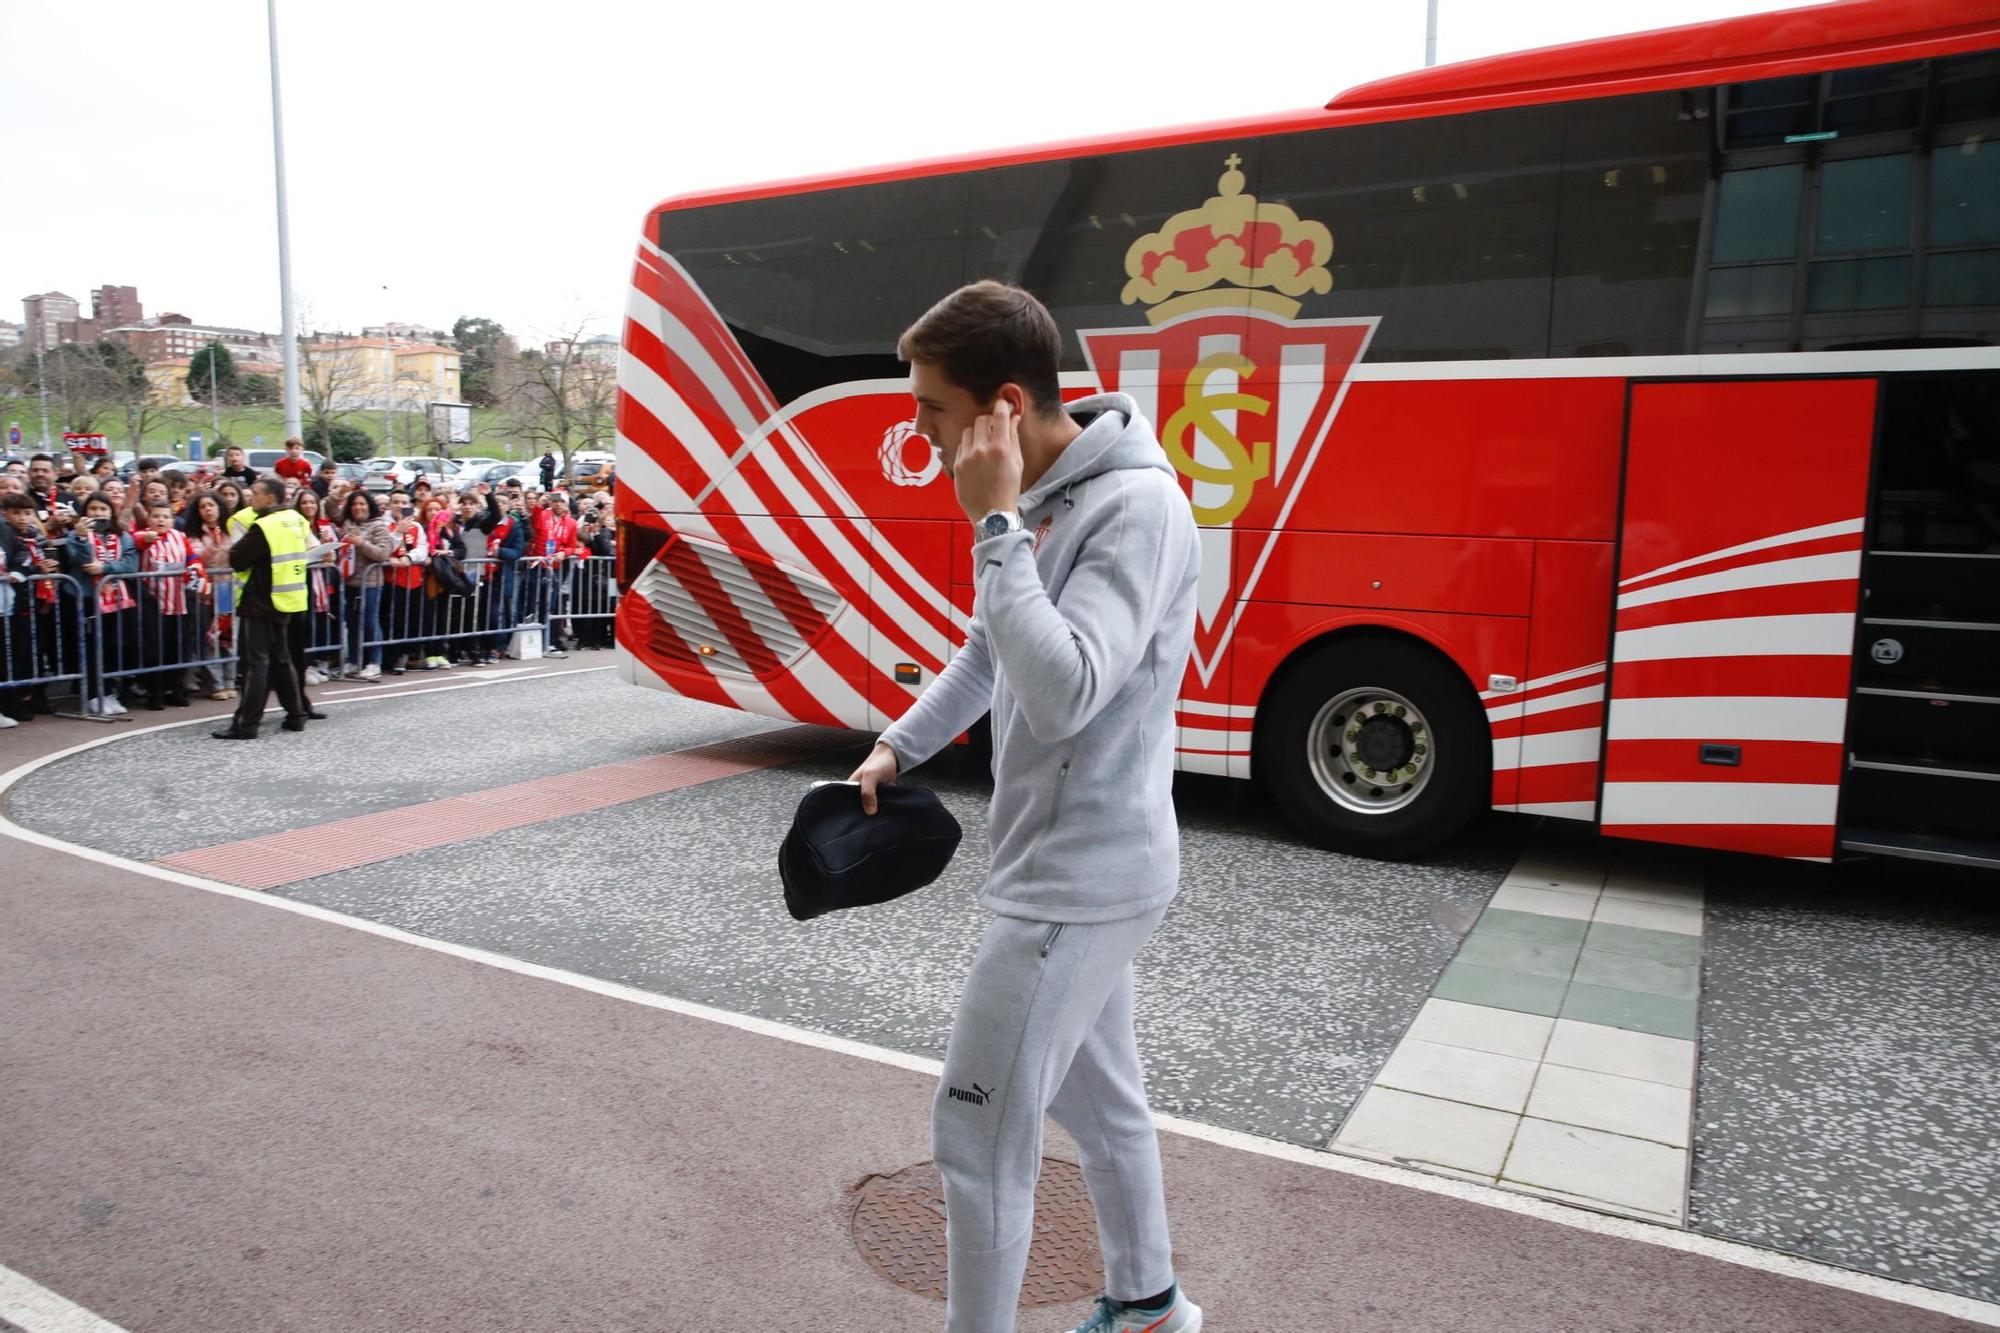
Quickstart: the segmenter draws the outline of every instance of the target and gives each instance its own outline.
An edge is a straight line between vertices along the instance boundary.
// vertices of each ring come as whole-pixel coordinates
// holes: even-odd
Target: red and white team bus
[[[2000,3],[1990,0],[1852,0],[1426,69],[1362,86],[1308,112],[888,167],[669,199],[646,218],[624,327],[619,406],[620,664],[626,679],[777,717],[871,730],[898,716],[953,655],[973,607],[970,530],[913,416],[897,335],[936,299],[970,279],[1001,277],[1036,292],[1065,329],[1064,393],[1125,392],[1151,417],[1202,527],[1198,625],[1178,713],[1181,768],[1262,781],[1309,838],[1335,848],[1406,857],[1445,839],[1482,806],[1589,822],[1622,837],[1820,860],[1866,851],[2000,865]]]

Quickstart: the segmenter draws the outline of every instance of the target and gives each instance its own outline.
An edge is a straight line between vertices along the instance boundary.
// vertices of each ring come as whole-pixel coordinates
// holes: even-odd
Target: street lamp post
[[[45,365],[43,337],[37,336],[36,348],[37,375],[41,412],[41,448],[45,452],[50,448],[48,406],[48,390]]]
[[[288,438],[302,435],[296,322],[291,283],[288,216],[275,6],[276,0],[267,0],[276,197],[283,351],[283,394],[285,427]],[[331,441],[322,441],[330,456]]]

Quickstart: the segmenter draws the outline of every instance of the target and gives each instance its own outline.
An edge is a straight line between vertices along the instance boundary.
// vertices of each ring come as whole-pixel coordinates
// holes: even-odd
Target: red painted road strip
[[[552,776],[289,831],[177,853],[152,864],[247,888],[265,889],[558,818],[611,806],[751,771],[793,763],[858,745],[851,733],[819,727],[789,727],[657,755]]]

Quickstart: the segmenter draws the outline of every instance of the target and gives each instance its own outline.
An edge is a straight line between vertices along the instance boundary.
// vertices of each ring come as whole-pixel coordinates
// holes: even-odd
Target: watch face
[[[1004,515],[997,514],[987,515],[983,522],[983,530],[985,535],[989,537],[1003,534],[1009,530],[1009,525]]]

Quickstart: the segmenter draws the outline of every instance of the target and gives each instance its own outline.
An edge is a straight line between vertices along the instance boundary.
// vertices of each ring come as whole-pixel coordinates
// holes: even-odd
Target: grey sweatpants
[[[944,1185],[949,1251],[947,1333],[1008,1333],[1012,1331],[1032,1233],[1034,1191],[1042,1157],[1045,1111],[1076,1139],[1097,1217],[1109,1296],[1130,1301],[1165,1289],[1174,1282],[1157,1139],[1143,1084],[1133,1027],[1133,960],[1166,913],[1164,909],[1107,924],[1057,924],[996,916],[985,931],[956,1015],[933,1111],[933,1152]]]

